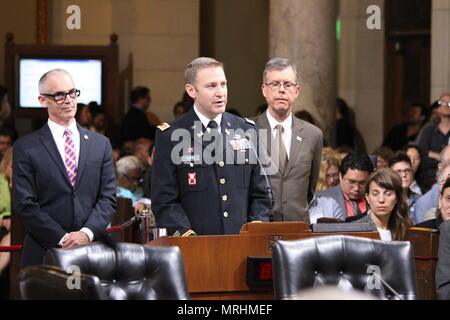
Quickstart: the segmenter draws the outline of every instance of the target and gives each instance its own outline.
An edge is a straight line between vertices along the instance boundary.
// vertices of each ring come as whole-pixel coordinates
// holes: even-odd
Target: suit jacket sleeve
[[[15,143],[13,151],[13,205],[15,212],[24,225],[27,231],[42,247],[47,248],[55,247],[66,233],[62,226],[57,222],[46,212],[41,209],[38,202],[35,182],[36,174],[30,161],[29,156],[20,143]]]
[[[311,166],[311,173],[309,181],[308,192],[308,204],[314,197],[315,193],[319,175],[321,159],[323,142],[323,136],[320,130],[320,134],[317,135],[314,153]]]
[[[265,221],[263,222],[269,221],[270,209],[268,200],[265,189],[266,189],[266,184],[265,177],[261,170],[261,166],[257,163],[252,165],[251,175],[249,189],[249,202],[248,221]],[[267,156],[263,148],[258,148],[259,143],[253,143],[254,147],[258,150],[254,150],[257,154],[261,150],[260,156],[263,162],[263,164]],[[256,130],[255,135],[257,136]],[[270,179],[269,182],[270,185]]]
[[[155,154],[152,166],[152,206],[155,216],[157,226],[167,228],[170,235],[178,230],[182,234],[186,231],[192,229],[191,224],[180,202],[180,188],[178,182],[176,165],[172,162],[171,158],[172,144],[170,140],[170,132],[163,132],[157,129],[155,144]]]
[[[450,300],[450,220],[441,224],[440,229],[440,234],[438,256],[438,261],[436,271],[436,285],[437,289],[438,299],[443,300]]]
[[[97,201],[84,226],[90,229],[95,234],[101,231],[104,231],[107,226],[111,221],[112,217],[115,212],[116,206],[116,200],[115,196],[116,186],[115,170],[114,169],[112,149],[111,145],[108,139],[105,139],[105,143],[103,160],[101,178],[99,192],[97,197]]]

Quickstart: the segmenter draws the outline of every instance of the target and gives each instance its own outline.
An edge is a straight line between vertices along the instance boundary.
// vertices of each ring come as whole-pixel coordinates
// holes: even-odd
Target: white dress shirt
[[[221,124],[222,114],[217,115],[214,119],[210,119],[203,115],[197,108],[194,103],[194,110],[196,114],[208,132],[210,132],[211,128],[208,128],[208,125],[211,120],[214,120],[218,125],[218,131],[220,135],[221,133]]]
[[[270,112],[267,109],[266,113],[269,123],[269,124],[271,128],[272,136],[274,139],[276,138],[277,130],[275,127],[279,124],[283,126],[284,131],[282,135],[282,137],[285,147],[288,159],[289,159],[290,155],[291,144],[292,132],[292,112],[282,123],[278,122],[275,118],[271,116]]]
[[[65,142],[66,138],[64,135],[65,130],[68,129],[70,130],[72,134],[71,136],[74,143],[75,148],[76,162],[78,168],[78,163],[80,148],[80,134],[77,127],[76,121],[74,119],[71,123],[67,128],[60,125],[54,122],[49,119],[48,124],[50,130],[64,164],[65,166]],[[94,237],[93,232],[88,228],[84,227],[80,230],[88,235],[90,241],[92,241]],[[63,238],[59,241],[59,245],[62,246],[62,243],[68,234],[66,233]]]

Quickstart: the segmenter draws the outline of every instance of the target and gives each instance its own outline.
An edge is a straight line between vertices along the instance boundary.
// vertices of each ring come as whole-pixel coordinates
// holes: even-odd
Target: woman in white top
[[[406,231],[412,225],[408,213],[407,204],[403,196],[402,181],[401,177],[394,171],[388,168],[384,168],[376,171],[370,175],[366,184],[366,192],[365,196],[370,208],[368,213],[376,226],[382,240],[390,241],[393,240],[406,240]]]

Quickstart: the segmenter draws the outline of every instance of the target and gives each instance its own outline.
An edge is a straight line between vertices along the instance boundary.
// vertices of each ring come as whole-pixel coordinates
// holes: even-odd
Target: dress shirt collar
[[[194,105],[194,110],[197,116],[200,120],[205,128],[209,131],[208,125],[211,120],[215,120],[217,122],[218,126],[218,131],[220,132],[221,127],[222,113],[218,114],[214,119],[210,119],[203,115],[197,108],[195,104]]]
[[[68,129],[70,130],[72,134],[74,134],[78,133],[77,123],[76,122],[74,118],[71,123],[67,128],[56,123],[49,119],[48,120],[48,125],[53,136],[58,138],[62,138],[64,135],[65,130]]]
[[[270,113],[268,109],[266,112],[266,113],[272,132],[278,124],[281,124],[283,127],[285,132],[287,131],[291,131],[292,129],[292,113],[282,122],[281,123],[276,120]]]

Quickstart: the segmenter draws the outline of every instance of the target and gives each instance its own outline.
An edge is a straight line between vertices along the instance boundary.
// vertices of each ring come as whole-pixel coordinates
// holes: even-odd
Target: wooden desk
[[[416,269],[417,291],[418,299],[425,300],[433,300],[437,299],[435,277],[435,273],[438,257],[439,235],[439,231],[435,229],[417,228],[415,227],[408,230],[408,239],[413,244],[415,265]]]
[[[249,287],[246,282],[246,269],[247,257],[251,256],[262,257],[272,257],[271,249],[276,240],[291,240],[335,234],[311,233],[312,232],[282,234],[282,230],[279,225],[273,224],[270,231],[279,231],[278,233],[268,234],[251,234],[252,231],[238,235],[182,237],[164,237],[151,241],[146,245],[157,246],[179,246],[183,256],[188,288],[192,299],[215,299],[219,300],[248,299],[274,299],[273,287]],[[344,233],[347,235],[360,236],[379,240],[379,234],[375,232],[359,233]],[[297,227],[289,224],[288,231]],[[262,227],[258,225],[258,232],[262,232]]]

